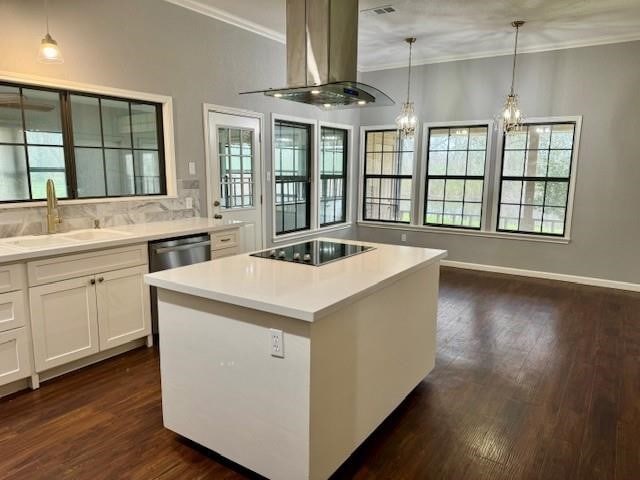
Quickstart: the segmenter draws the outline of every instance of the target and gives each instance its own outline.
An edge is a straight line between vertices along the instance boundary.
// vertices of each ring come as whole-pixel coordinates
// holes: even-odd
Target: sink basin
[[[61,235],[65,238],[80,241],[97,241],[114,239],[128,236],[128,233],[105,229],[88,229],[86,230],[79,230],[66,233]]]
[[[72,239],[66,238],[59,236],[46,236],[42,236],[24,237],[17,240],[3,242],[4,245],[27,249],[53,247],[69,245],[78,243]]]

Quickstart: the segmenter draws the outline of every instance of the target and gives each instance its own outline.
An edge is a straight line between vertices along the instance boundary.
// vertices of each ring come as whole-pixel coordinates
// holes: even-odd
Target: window
[[[253,130],[248,129],[220,127],[218,131],[218,149],[220,165],[221,193],[222,206],[228,209],[253,207],[254,199],[253,158]]]
[[[443,226],[479,230],[481,226],[484,189],[484,177],[489,129],[488,125],[471,125],[472,126],[437,127],[428,129],[428,142],[424,225]]]
[[[165,194],[166,190],[161,104],[44,88],[0,83],[0,202],[12,202],[40,200],[46,197],[46,181],[53,178],[59,198],[97,198]]]
[[[414,143],[413,138],[401,138],[396,130],[365,130],[364,178],[363,220],[388,222],[411,223],[412,184],[414,149]]]
[[[576,122],[564,122],[562,123],[532,123],[524,125],[521,131],[506,134],[503,142],[498,214],[498,231],[560,236],[565,236],[572,163],[576,130]]]
[[[311,126],[307,124],[276,120],[274,124],[274,157],[275,191],[275,213],[276,235],[290,233],[310,229],[311,203]]]
[[[320,227],[346,222],[347,167],[348,137],[347,130],[322,126],[321,131],[320,162],[320,202],[319,207]]]

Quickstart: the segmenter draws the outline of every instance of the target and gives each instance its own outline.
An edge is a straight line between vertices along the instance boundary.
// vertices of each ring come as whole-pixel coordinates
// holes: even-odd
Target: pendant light
[[[514,93],[517,61],[517,55],[519,28],[525,24],[525,22],[520,20],[513,21],[511,25],[515,28],[515,42],[513,58],[512,75],[511,88],[506,100],[501,116],[504,133],[520,130],[522,123],[522,113],[518,104],[518,95]]]
[[[41,42],[38,54],[38,61],[44,63],[63,63],[64,61],[59,47],[56,41],[51,36],[49,32],[48,0],[44,0],[45,13],[46,19],[46,34]]]
[[[396,125],[401,135],[406,138],[414,136],[417,124],[417,118],[415,114],[414,105],[410,100],[411,74],[412,48],[413,44],[417,41],[415,37],[405,38],[405,42],[409,44],[408,82],[407,89],[407,96],[406,101],[402,106],[400,114],[396,118]]]

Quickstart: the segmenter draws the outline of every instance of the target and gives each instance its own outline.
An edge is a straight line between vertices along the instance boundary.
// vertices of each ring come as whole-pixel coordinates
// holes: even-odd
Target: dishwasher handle
[[[211,245],[211,240],[186,244],[170,247],[166,247],[154,248],[154,254],[163,254],[178,251],[188,250],[193,248],[197,248],[206,246]]]

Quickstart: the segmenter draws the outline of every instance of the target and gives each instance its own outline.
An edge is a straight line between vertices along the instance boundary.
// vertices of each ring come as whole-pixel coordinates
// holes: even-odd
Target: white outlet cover
[[[269,337],[271,356],[280,358],[284,358],[284,338],[283,331],[276,329],[269,329]]]
[[[188,209],[192,209],[193,207],[193,198],[189,197],[186,197],[185,200],[185,207]]]
[[[195,162],[189,162],[188,165],[188,170],[190,175],[196,175],[196,167]]]

